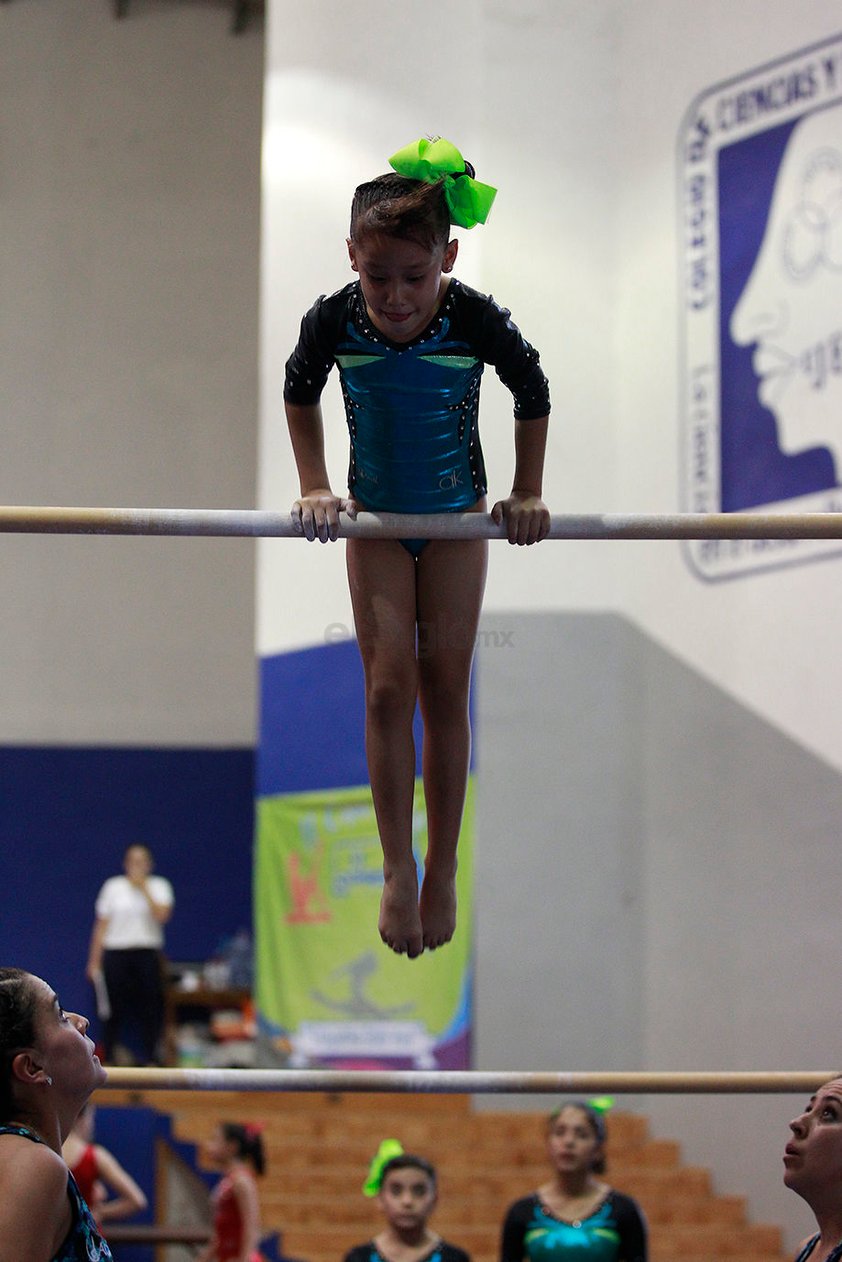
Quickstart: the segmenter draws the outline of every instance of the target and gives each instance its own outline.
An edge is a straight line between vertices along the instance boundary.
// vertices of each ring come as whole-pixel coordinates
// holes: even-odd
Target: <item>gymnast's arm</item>
[[[335,495],[330,486],[324,451],[324,428],[320,404],[296,404],[286,400],[285,405],[286,416],[300,483],[300,498],[293,503],[292,514],[301,521],[305,537],[311,541],[317,537],[323,542],[336,539],[338,534],[338,513],[345,510],[351,518],[356,517],[356,507],[353,501]]]
[[[97,1206],[96,1214],[100,1222],[113,1221],[126,1218],[145,1209],[148,1203],[145,1193],[111,1153],[101,1145],[96,1145],[96,1158],[98,1174],[106,1186],[115,1194]]]
[[[256,1187],[252,1178],[241,1174],[234,1176],[233,1189],[241,1220],[241,1238],[240,1245],[241,1253],[236,1262],[249,1262],[258,1248],[260,1237],[260,1226],[259,1205]]]
[[[527,1224],[529,1215],[530,1197],[515,1202],[509,1209],[502,1224],[499,1262],[523,1262],[526,1256],[525,1239]]]
[[[491,516],[498,524],[505,520],[509,543],[520,545],[536,543],[548,535],[551,522],[549,511],[542,498],[543,473],[549,417],[545,415],[535,419],[515,419],[515,469],[511,494],[493,506]]]
[[[613,1195],[620,1237],[620,1250],[619,1257],[622,1262],[647,1262],[648,1254],[646,1223],[640,1208],[633,1199],[615,1191]]]
[[[492,518],[496,523],[506,522],[508,541],[513,544],[532,544],[546,537],[550,528],[550,514],[541,496],[550,404],[549,384],[541,366],[538,352],[523,337],[507,309],[499,306],[493,299],[473,293],[467,296],[465,312],[470,336],[475,337],[479,358],[493,365],[500,379],[513,396],[515,423],[515,468],[512,489],[508,497],[495,503],[491,511]]]

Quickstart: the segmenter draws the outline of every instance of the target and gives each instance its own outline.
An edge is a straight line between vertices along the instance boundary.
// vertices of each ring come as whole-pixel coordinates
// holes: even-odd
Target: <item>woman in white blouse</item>
[[[139,1041],[142,1064],[153,1064],[157,1061],[163,1022],[163,985],[162,968],[163,928],[171,916],[175,899],[169,880],[153,874],[154,861],[152,853],[146,845],[132,843],[124,853],[124,875],[105,880],[96,901],[96,913],[86,973],[96,987],[104,983],[107,999],[103,1036],[106,1060],[113,1060],[115,1046],[129,1027],[135,1027]]]

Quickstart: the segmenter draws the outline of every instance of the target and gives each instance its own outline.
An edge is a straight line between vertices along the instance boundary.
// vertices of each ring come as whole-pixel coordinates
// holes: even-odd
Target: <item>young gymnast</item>
[[[265,1163],[264,1150],[260,1127],[225,1122],[218,1127],[204,1149],[205,1160],[223,1174],[213,1193],[213,1236],[210,1244],[199,1256],[196,1262],[260,1262],[259,1242],[261,1235],[260,1216],[256,1178],[264,1173]]]
[[[472,168],[447,140],[418,141],[391,157],[392,172],[360,185],[353,196],[348,247],[351,267],[360,278],[328,298],[321,297],[303,318],[299,342],[287,364],[284,401],[301,490],[292,510],[308,540],[335,540],[340,510],[354,518],[358,509],[405,513],[486,512],[486,474],[477,425],[480,380],[485,363],[491,363],[514,397],[515,469],[511,494],[495,503],[490,514],[514,544],[534,544],[547,534],[551,517],[541,497],[550,392],[536,351],[526,342],[504,308],[450,276],[459,246],[450,235],[451,223],[468,228],[485,219],[496,191],[474,179]],[[455,932],[457,847],[470,759],[469,684],[487,565],[486,540],[348,540],[346,557],[355,626],[365,674],[367,762],[384,862],[384,882],[379,921],[380,936],[394,951],[413,957],[448,942]],[[320,397],[332,365],[338,365],[351,443],[348,499],[333,492],[326,467]],[[429,841],[420,898],[411,840],[415,760],[412,721],[417,699],[424,722],[423,777]]]
[[[603,1112],[593,1102],[571,1101],[557,1108],[548,1118],[546,1140],[551,1167],[551,1178],[530,1195],[515,1202],[508,1210],[503,1224],[499,1262],[611,1262],[646,1262],[648,1255],[646,1222],[637,1203],[599,1177],[605,1170],[606,1127]]]
[[[62,1145],[90,1094],[105,1082],[106,1074],[86,1033],[89,1022],[83,1016],[63,1010],[54,991],[42,980],[17,968],[1,968],[0,973],[0,1189],[0,1257],[5,1262],[104,1262],[112,1256],[61,1154]]]
[[[99,1225],[125,1219],[145,1209],[148,1203],[144,1192],[108,1149],[94,1141],[94,1107],[88,1103],[82,1110],[62,1147],[62,1155],[82,1195]]]
[[[469,1256],[464,1250],[443,1240],[429,1227],[428,1222],[437,1202],[437,1178],[435,1168],[424,1158],[404,1153],[395,1140],[385,1140],[375,1156],[364,1187],[364,1195],[375,1196],[385,1219],[384,1229],[370,1241],[352,1248],[345,1256],[344,1262],[470,1262]]]

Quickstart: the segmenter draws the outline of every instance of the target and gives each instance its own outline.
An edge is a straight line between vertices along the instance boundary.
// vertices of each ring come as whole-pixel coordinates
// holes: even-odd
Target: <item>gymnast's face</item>
[[[550,1120],[547,1136],[548,1152],[554,1168],[560,1175],[581,1173],[591,1171],[602,1155],[602,1146],[586,1113],[576,1106],[566,1106]]]
[[[409,342],[421,333],[434,317],[445,293],[446,283],[443,273],[451,272],[458,248],[456,241],[429,249],[413,240],[373,234],[365,237],[359,242],[349,239],[348,246],[352,269],[358,272],[369,318],[378,330],[391,340],[397,342]]]
[[[206,1141],[202,1149],[202,1155],[205,1162],[215,1169],[223,1170],[229,1165],[236,1155],[236,1145],[226,1137],[222,1127],[217,1127],[212,1134]]]
[[[837,1196],[842,1185],[842,1078],[837,1078],[822,1086],[800,1115],[790,1123],[792,1135],[784,1151],[784,1183],[810,1203],[812,1198],[826,1190]]]
[[[730,334],[736,345],[754,346],[753,367],[758,380],[758,399],[776,415],[779,448],[788,455],[825,445],[842,461],[842,315],[842,107],[818,111],[799,122],[791,133],[776,180],[764,236],[749,278],[731,317]]]
[[[435,1205],[437,1196],[435,1184],[427,1172],[418,1168],[408,1166],[389,1171],[384,1178],[378,1193],[378,1202],[388,1223],[398,1231],[412,1232],[423,1228]]]

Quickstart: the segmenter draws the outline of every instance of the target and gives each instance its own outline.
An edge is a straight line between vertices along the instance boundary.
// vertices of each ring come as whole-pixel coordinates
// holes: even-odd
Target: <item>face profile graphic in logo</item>
[[[817,110],[720,151],[721,417],[722,510],[737,511],[760,505],[782,505],[790,511],[820,511],[839,507],[827,498],[842,478],[842,104]]]
[[[812,514],[842,512],[842,34],[794,52],[705,89],[690,104],[679,134],[679,241],[684,329],[681,385],[683,400],[683,508],[692,513]],[[719,581],[841,555],[839,540],[712,538],[686,541],[681,548],[693,574],[706,581]]]

